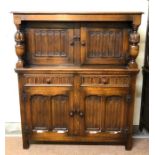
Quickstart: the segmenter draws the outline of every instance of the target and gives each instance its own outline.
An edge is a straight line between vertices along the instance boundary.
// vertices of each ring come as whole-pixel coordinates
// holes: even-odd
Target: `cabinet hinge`
[[[23,100],[25,104],[27,99],[27,94],[23,91]]]
[[[126,102],[129,103],[131,102],[131,95],[129,93],[126,97]]]

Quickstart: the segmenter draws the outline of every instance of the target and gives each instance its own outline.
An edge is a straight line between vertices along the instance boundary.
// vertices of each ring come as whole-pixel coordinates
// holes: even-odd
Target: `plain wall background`
[[[142,23],[139,28],[139,32],[141,36],[140,44],[140,50],[138,58],[137,56],[137,61],[140,69],[140,73],[138,75],[137,80],[136,95],[134,115],[134,120],[133,124],[138,126],[139,122],[139,118],[141,101],[142,79],[142,75],[141,68],[143,65],[144,58],[145,40],[146,28],[147,20],[148,12],[147,14],[148,8],[148,0],[110,0],[106,1],[102,0],[79,0],[75,1],[67,0],[43,0],[45,1],[33,0],[5,0],[0,7],[0,18],[1,16],[0,25],[0,41],[1,39],[0,48],[0,66],[1,76],[0,84],[1,104],[4,108],[0,108],[0,113],[5,117],[1,118],[6,122],[20,122],[19,100],[18,93],[18,87],[17,76],[14,71],[15,65],[17,61],[17,57],[15,53],[15,49],[14,44],[15,46],[14,36],[16,29],[13,22],[13,17],[10,11],[29,11],[64,12],[87,12],[85,11],[93,12],[118,11],[140,11],[144,12],[142,19]]]

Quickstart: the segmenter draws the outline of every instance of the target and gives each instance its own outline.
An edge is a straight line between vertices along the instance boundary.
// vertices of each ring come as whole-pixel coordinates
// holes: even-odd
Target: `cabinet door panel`
[[[83,25],[83,27],[81,29],[81,46],[82,44],[81,51],[81,62],[84,64],[125,64],[125,62],[128,50],[128,29],[122,28],[121,27],[115,28],[108,27],[108,25],[101,27],[102,23],[99,27],[96,26],[94,27],[88,24],[89,25]]]
[[[99,89],[95,89],[95,88],[91,91],[89,91],[89,88],[84,88],[81,95],[81,101],[80,108],[84,113],[84,117],[82,118],[83,117],[80,118],[82,123],[81,126],[81,132],[86,133],[96,133],[103,132],[120,131],[118,132],[125,130],[127,126],[127,110],[128,104],[125,99],[128,92],[124,92],[117,90],[116,95],[114,90],[109,93],[106,91],[108,90],[103,88]]]
[[[72,97],[73,97],[71,89],[67,87],[57,87],[57,89],[55,92],[55,88],[49,87],[27,87],[26,91],[28,95],[26,103],[26,115],[28,128],[32,131],[37,131],[35,132],[44,131],[48,131],[53,132],[62,133],[66,132],[71,134],[73,129],[73,119],[69,117],[69,110],[74,108],[73,107],[73,101]],[[42,91],[39,90],[41,89]]]
[[[74,31],[73,26],[74,28],[74,25],[62,24],[61,28],[55,27],[55,24],[49,24],[51,23],[47,24],[46,25],[47,28],[42,28],[41,23],[40,26],[36,25],[32,25],[26,28],[25,33],[26,31],[26,40],[27,48],[26,57],[28,58],[27,61],[28,65],[45,65],[49,64],[53,65],[60,64],[73,64],[73,58],[74,52],[73,54],[74,47],[71,43],[73,39]]]

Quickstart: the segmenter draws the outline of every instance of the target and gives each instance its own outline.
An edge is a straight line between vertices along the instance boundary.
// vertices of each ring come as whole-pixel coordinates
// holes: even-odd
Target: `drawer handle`
[[[108,84],[109,82],[108,78],[102,78],[102,83],[104,84]]]
[[[47,79],[46,80],[47,84],[50,84],[51,83],[51,79],[49,78]]]

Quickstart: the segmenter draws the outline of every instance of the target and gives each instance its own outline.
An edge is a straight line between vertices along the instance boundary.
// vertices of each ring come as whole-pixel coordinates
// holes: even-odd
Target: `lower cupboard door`
[[[72,92],[69,87],[68,89],[67,87],[62,88],[56,87],[58,88],[48,88],[50,87],[42,88],[35,87],[31,88],[28,88],[26,94],[28,95],[27,97],[25,110],[27,122],[26,120],[27,126],[27,127],[31,132],[44,133],[42,132],[59,133],[64,133],[71,134],[73,129],[73,122],[72,117],[69,117],[69,110],[72,109],[73,104],[72,97]]]
[[[95,91],[90,90],[92,91],[86,91],[81,94],[83,94],[81,100],[80,108],[83,113],[83,117],[80,118],[82,123],[81,124],[81,134],[88,134],[107,133],[121,133],[125,131],[126,131],[127,123],[128,104],[126,101],[126,96],[128,95],[123,92],[117,90],[114,94],[114,92],[110,93],[104,92],[104,90],[98,91],[99,90]]]

